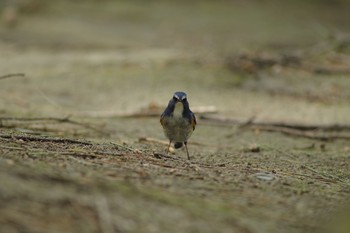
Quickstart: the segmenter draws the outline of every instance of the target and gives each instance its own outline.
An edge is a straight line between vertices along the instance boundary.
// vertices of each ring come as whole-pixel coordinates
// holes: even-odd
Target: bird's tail
[[[178,142],[174,143],[175,150],[176,149],[178,149],[182,147],[183,146],[183,142]]]

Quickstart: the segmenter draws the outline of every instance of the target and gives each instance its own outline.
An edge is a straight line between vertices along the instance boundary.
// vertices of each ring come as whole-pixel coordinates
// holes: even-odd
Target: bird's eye
[[[182,101],[185,101],[183,102],[187,101],[187,98],[183,98]]]
[[[179,100],[174,96],[173,99],[175,101]]]

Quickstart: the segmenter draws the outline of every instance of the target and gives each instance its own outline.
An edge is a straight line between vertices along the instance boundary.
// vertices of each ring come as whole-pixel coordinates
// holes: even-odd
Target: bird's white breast
[[[191,135],[193,131],[193,127],[188,119],[183,117],[182,115],[183,111],[184,108],[182,103],[180,102],[179,102],[175,104],[174,110],[172,116],[167,116],[163,118],[163,124],[165,135],[172,141],[178,142],[182,142],[187,141],[187,140]]]
[[[176,103],[174,108],[173,115],[176,119],[177,118],[182,117],[182,115],[184,108],[182,103],[181,102],[177,102],[179,103]]]

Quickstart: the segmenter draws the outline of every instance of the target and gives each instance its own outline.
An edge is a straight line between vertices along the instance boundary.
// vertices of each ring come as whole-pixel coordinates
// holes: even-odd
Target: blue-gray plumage
[[[190,110],[188,100],[187,102],[187,97],[186,93],[182,92],[175,92],[172,99],[169,101],[168,105],[162,115],[161,114],[160,122],[163,127],[165,135],[169,139],[169,143],[167,152],[169,152],[170,143],[174,142],[174,148],[180,148],[184,143],[188,158],[189,160],[190,158],[187,147],[187,142],[189,138],[194,130],[196,125],[196,119],[194,113]]]

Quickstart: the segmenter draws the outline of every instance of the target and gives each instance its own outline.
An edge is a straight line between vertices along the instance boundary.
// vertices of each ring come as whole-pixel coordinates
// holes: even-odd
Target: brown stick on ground
[[[213,123],[224,126],[231,125],[237,125],[241,127],[249,127],[255,130],[274,132],[279,132],[288,135],[296,136],[325,141],[340,139],[350,139],[350,134],[340,134],[338,132],[350,131],[350,125],[341,125],[337,124],[327,125],[315,125],[299,124],[283,122],[254,122],[254,118],[249,119],[248,121],[244,121],[220,116],[201,116],[202,121],[203,123],[208,122]],[[337,131],[338,133],[333,133]]]
[[[339,139],[350,139],[350,135],[346,134],[328,134],[311,131],[300,130],[288,128],[279,127],[271,126],[261,126],[259,127],[254,127],[254,128],[262,131],[275,132],[279,132],[287,135],[303,137],[313,139],[324,141],[327,141]]]
[[[204,115],[199,117],[201,118],[199,119],[204,120],[201,122],[211,122],[226,125],[250,126],[258,126],[256,127],[265,126],[272,126],[277,127],[294,129],[304,131],[318,130],[325,131],[350,131],[350,125],[338,124],[323,125],[311,124],[301,124],[286,122],[254,122],[255,117],[253,117],[246,121],[244,121],[232,118],[229,118],[221,116],[210,116]]]
[[[19,135],[4,134],[0,134],[0,138],[11,139],[21,140],[26,141],[32,141],[47,142],[66,143],[70,143],[86,145],[94,145],[90,142],[77,140],[65,138],[49,137],[39,137],[35,136]]]
[[[74,125],[77,125],[88,129],[93,130],[97,132],[102,134],[109,135],[109,133],[101,129],[95,127],[91,125],[86,123],[82,123],[74,120],[72,120],[68,117],[63,118],[47,117],[35,117],[31,118],[23,117],[24,118],[16,117],[0,117],[0,127],[3,126],[2,123],[2,121],[19,121],[23,122],[28,121],[26,122],[41,121],[48,121],[60,123],[66,123]]]
[[[15,73],[13,74],[8,74],[0,76],[0,80],[3,79],[14,77],[23,77],[26,75],[23,73]]]

